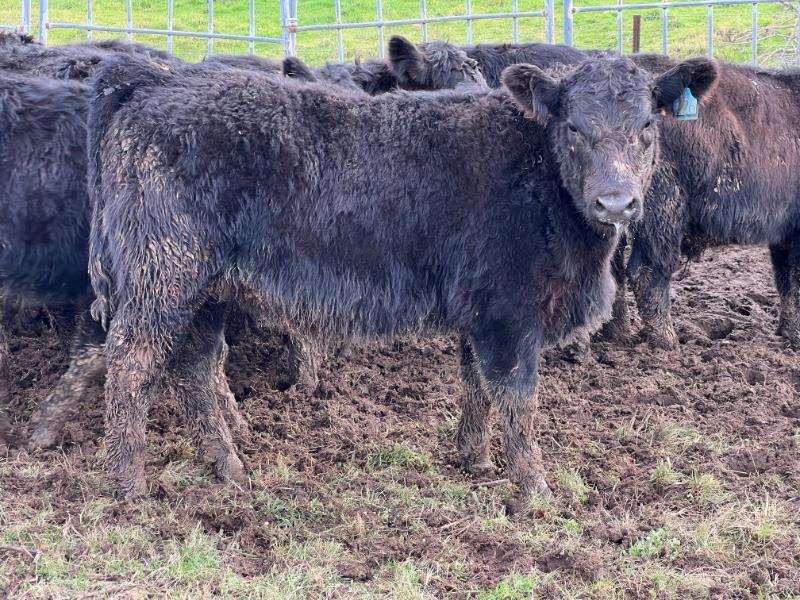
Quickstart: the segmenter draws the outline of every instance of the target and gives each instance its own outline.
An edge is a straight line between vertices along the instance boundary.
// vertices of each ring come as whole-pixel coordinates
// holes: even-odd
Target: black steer
[[[714,79],[715,63],[704,58],[682,63],[654,81],[627,59],[594,59],[557,81],[535,67],[522,65],[508,69],[503,77],[509,92],[395,94],[376,97],[334,94],[327,87],[293,84],[241,71],[223,75],[207,86],[199,74],[166,73],[158,67],[123,57],[97,70],[89,119],[89,186],[94,209],[89,260],[98,318],[113,314],[107,344],[108,370],[106,385],[108,462],[122,495],[135,496],[146,492],[144,472],[146,419],[166,366],[173,367],[186,389],[184,408],[206,459],[223,479],[245,476],[218,405],[210,367],[221,343],[218,302],[242,290],[259,293],[297,326],[349,335],[375,336],[429,327],[468,335],[476,359],[466,359],[467,373],[481,390],[470,399],[486,411],[490,400],[498,406],[504,425],[508,470],[522,495],[547,488],[534,430],[539,350],[580,327],[593,327],[609,313],[614,287],[609,265],[621,225],[637,217],[656,161],[659,116],[687,86]],[[487,433],[481,423],[462,423],[459,444],[463,457],[475,457]],[[593,144],[578,144],[578,135],[591,137]]]

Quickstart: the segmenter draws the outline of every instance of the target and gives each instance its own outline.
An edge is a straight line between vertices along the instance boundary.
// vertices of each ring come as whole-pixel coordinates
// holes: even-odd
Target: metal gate
[[[411,18],[391,19],[384,18],[384,0],[375,0],[375,19],[367,21],[345,21],[342,17],[342,0],[333,0],[334,22],[302,22],[302,3],[297,0],[265,0],[272,9],[267,13],[274,36],[256,35],[256,0],[240,0],[249,4],[248,34],[222,33],[216,31],[214,22],[215,0],[204,0],[206,14],[202,18],[208,22],[205,32],[174,28],[174,0],[166,0],[166,28],[137,27],[132,0],[119,0],[125,7],[125,26],[97,25],[94,19],[93,0],[86,0],[85,22],[51,21],[49,16],[51,0],[39,0],[38,38],[46,44],[50,30],[84,30],[88,39],[92,39],[93,32],[123,33],[131,39],[137,34],[161,36],[166,39],[166,48],[172,52],[174,38],[194,38],[207,40],[206,54],[213,54],[215,40],[234,40],[248,43],[248,53],[256,53],[256,43],[274,44],[284,55],[295,55],[299,38],[301,42],[307,34],[327,31],[336,33],[336,57],[341,63],[345,58],[344,31],[371,30],[377,33],[376,53],[383,57],[385,43],[384,32],[389,27],[418,26],[423,41],[428,40],[428,26],[437,23],[464,23],[467,45],[473,42],[473,23],[497,19],[511,24],[511,42],[519,41],[519,24],[522,19],[541,19],[545,41],[556,43],[554,0],[508,0],[511,10],[491,13],[474,12],[471,0],[463,0],[463,14],[431,17],[428,4],[435,5],[436,0],[419,0],[419,15]],[[758,17],[760,4],[788,4],[790,0],[664,0],[660,2],[623,4],[623,0],[610,0],[615,4],[589,5],[587,0],[563,0],[563,42],[572,46],[575,17],[581,13],[616,13],[616,51],[623,52],[623,15],[627,12],[659,11],[661,21],[661,49],[664,54],[669,52],[668,26],[670,13],[688,8],[706,7],[706,51],[711,56],[714,51],[714,7],[751,5],[751,62],[757,65],[759,40]],[[31,32],[32,0],[20,0],[19,22],[0,24],[0,28]],[[795,37],[800,36],[800,22],[796,24]],[[491,40],[497,42],[509,40]]]
[[[661,10],[661,50],[663,54],[669,54],[668,29],[668,10],[694,7],[707,7],[706,23],[706,51],[709,56],[713,56],[714,46],[714,6],[752,5],[751,33],[752,37],[751,46],[751,61],[753,65],[758,65],[758,5],[770,3],[785,4],[785,0],[692,0],[675,2],[665,1],[657,3],[622,4],[622,0],[617,0],[616,5],[588,6],[579,6],[579,0],[564,0],[564,44],[573,45],[573,38],[574,16],[579,13],[585,13],[616,12],[616,35],[617,39],[616,52],[622,54],[623,16],[624,11]]]
[[[19,20],[14,23],[4,23],[0,22],[0,30],[7,30],[29,32],[31,31],[31,0],[20,0],[20,7]]]

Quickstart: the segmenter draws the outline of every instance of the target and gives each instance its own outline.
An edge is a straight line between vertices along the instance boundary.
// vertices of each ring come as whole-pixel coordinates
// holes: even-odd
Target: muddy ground
[[[255,335],[232,349],[227,370],[232,387],[253,431],[240,445],[253,476],[249,490],[220,485],[194,460],[182,425],[167,405],[155,408],[149,433],[151,499],[129,504],[113,501],[102,469],[102,387],[94,386],[64,435],[62,449],[32,454],[12,448],[0,460],[0,597],[156,596],[307,597],[662,598],[800,598],[800,358],[775,335],[778,305],[766,249],[728,249],[709,252],[680,275],[673,292],[681,346],[676,352],[653,351],[633,340],[626,344],[594,343],[591,360],[578,366],[549,356],[542,370],[540,437],[555,498],[535,501],[525,514],[508,519],[501,504],[509,489],[500,470],[494,478],[476,481],[458,471],[452,440],[461,392],[455,340],[404,338],[353,350],[346,358],[331,357],[322,368],[320,385],[312,397],[292,389],[285,346],[279,334]],[[12,339],[13,421],[21,430],[66,364],[51,332]],[[203,576],[194,577],[180,557],[200,551],[212,557]],[[501,466],[500,437],[496,430],[495,454]],[[119,537],[141,541],[132,551]]]

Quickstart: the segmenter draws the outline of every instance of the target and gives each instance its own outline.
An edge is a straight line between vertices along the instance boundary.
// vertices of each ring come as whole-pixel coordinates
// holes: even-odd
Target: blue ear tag
[[[698,101],[693,95],[688,87],[687,87],[679,98],[675,100],[673,107],[677,120],[698,120]]]

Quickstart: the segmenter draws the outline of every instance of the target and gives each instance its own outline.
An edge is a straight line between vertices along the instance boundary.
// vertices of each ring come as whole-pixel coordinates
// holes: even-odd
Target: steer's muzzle
[[[636,218],[641,208],[641,199],[638,195],[627,192],[613,191],[597,196],[595,199],[592,208],[595,218],[599,221],[610,225],[619,226],[624,225]]]

